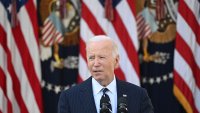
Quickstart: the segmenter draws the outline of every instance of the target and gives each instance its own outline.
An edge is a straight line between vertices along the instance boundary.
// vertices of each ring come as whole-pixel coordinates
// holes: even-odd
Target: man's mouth
[[[97,73],[98,72],[103,72],[100,70],[94,70],[93,72]]]

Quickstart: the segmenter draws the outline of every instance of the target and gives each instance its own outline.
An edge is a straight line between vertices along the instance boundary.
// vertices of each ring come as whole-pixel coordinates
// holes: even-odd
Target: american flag
[[[41,79],[41,71],[39,55],[38,40],[38,31],[36,5],[36,0],[0,0],[0,113],[41,113],[43,108],[42,107],[42,99],[40,83]],[[16,21],[12,21],[12,26],[11,21],[14,17]],[[16,7],[13,6],[14,2],[16,3]],[[12,11],[16,12],[14,15]]]
[[[174,93],[175,95],[181,103],[187,112],[188,113],[200,113],[200,2],[197,0],[179,0],[179,5],[177,23],[177,29],[176,44],[174,60]]]
[[[149,24],[147,23],[142,14],[142,12],[139,12],[136,17],[137,28],[138,36],[139,39],[143,39],[148,37],[152,32]]]
[[[86,58],[86,54],[85,50],[86,42],[87,40],[95,35],[99,35],[102,34],[107,35],[112,38],[116,41],[119,47],[120,57],[120,65],[118,69],[117,69],[115,73],[116,75],[119,79],[128,81],[137,85],[140,85],[139,78],[139,63],[138,56],[137,52],[139,47],[139,44],[137,36],[137,30],[135,16],[135,8],[134,4],[135,4],[133,0],[112,0],[113,12],[113,20],[109,21],[109,19],[105,18],[105,0],[82,0],[82,11],[80,29],[80,44],[79,65],[79,81],[82,81],[86,79],[90,76],[90,74],[87,67]]]
[[[57,16],[55,12],[51,12],[51,13],[48,18],[45,19],[44,24],[42,30],[42,41],[45,46],[51,46],[55,43],[59,43],[63,41],[62,26],[62,24],[59,17]]]

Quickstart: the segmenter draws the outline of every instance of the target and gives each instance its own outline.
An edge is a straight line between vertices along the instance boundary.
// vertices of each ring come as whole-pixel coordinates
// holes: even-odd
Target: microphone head
[[[128,113],[127,102],[126,97],[120,97],[118,101],[118,104],[117,108],[118,112],[116,113]]]
[[[120,97],[118,101],[118,106],[123,105],[127,106],[127,101],[125,97]]]
[[[109,103],[109,99],[103,96],[102,97],[100,101],[100,104],[105,103],[109,104],[107,103]]]
[[[111,111],[108,107],[109,103],[109,99],[103,96],[100,101],[100,113],[111,113]]]

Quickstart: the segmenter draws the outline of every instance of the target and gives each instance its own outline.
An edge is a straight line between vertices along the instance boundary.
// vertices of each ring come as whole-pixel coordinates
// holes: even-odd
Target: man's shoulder
[[[84,81],[81,83],[71,87],[71,88],[68,89],[62,92],[68,95],[73,95],[75,93],[80,92],[80,91],[85,89],[86,87],[87,89],[90,83],[90,80],[89,79],[85,81]]]
[[[120,80],[118,80],[119,85],[122,85],[120,86],[130,91],[139,92],[144,92],[145,90],[145,89],[132,83]]]

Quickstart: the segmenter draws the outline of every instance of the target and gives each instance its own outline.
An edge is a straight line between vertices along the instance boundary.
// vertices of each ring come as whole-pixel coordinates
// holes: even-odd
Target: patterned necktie
[[[104,98],[104,99],[108,100],[107,103],[108,105],[107,106],[110,110],[112,112],[111,102],[109,96],[105,93],[109,90],[106,88],[103,89],[103,94],[100,101],[100,103],[102,99]],[[102,108],[102,105],[100,104],[100,108]]]

